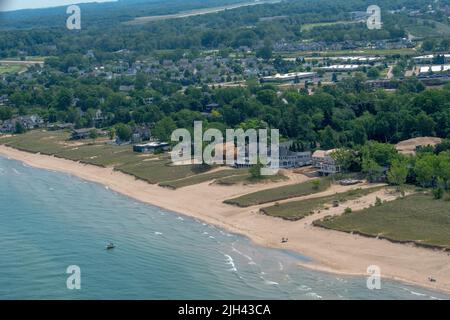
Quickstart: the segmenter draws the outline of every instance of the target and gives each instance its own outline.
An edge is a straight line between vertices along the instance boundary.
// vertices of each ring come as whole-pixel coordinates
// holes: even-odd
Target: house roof
[[[332,149],[328,150],[316,150],[312,155],[313,158],[326,158],[324,157],[329,156],[337,149]]]

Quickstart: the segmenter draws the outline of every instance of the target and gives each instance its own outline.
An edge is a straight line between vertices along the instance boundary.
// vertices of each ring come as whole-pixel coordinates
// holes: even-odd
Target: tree
[[[336,73],[333,73],[332,76],[332,80],[331,78],[332,82],[337,82],[338,81],[338,77]]]
[[[26,129],[21,122],[19,122],[19,121],[15,123],[15,131],[13,131],[17,134],[21,134],[25,132],[26,130]]]
[[[373,67],[371,68],[367,71],[367,76],[371,79],[377,79],[380,75],[380,73],[378,69],[379,68]]]
[[[259,161],[258,163],[250,167],[249,172],[251,176],[252,179],[260,179],[261,177],[261,168],[263,167],[261,163]]]
[[[10,108],[6,107],[0,107],[0,120],[6,120],[11,119],[12,115],[12,110]]]
[[[98,133],[96,129],[94,128],[95,129],[91,129],[89,132],[89,138],[90,138],[95,141],[98,137]]]
[[[444,151],[446,152],[441,152],[437,157],[438,166],[436,170],[437,175],[442,184],[447,191],[449,189],[450,173],[450,151]]]
[[[109,138],[112,140],[115,138],[116,132],[114,128],[110,128],[108,131]]]
[[[71,106],[72,100],[72,96],[71,92],[67,89],[63,88],[64,89],[61,89],[56,97],[56,107],[61,110],[65,110],[69,108]]]
[[[341,168],[343,172],[347,172],[351,170],[351,168],[352,168],[356,166],[360,166],[360,163],[357,163],[357,158],[352,150],[343,148],[340,148],[336,150],[330,155],[336,160],[336,162]]]
[[[369,158],[364,158],[363,156],[362,165],[362,172],[366,174],[369,181],[375,181],[379,179],[381,175],[382,169],[373,159]]]
[[[321,136],[321,148],[326,149],[331,149],[336,147],[338,143],[337,132],[333,130],[330,126],[328,126],[322,131]]]
[[[422,49],[425,51],[432,51],[434,48],[436,44],[435,40],[428,39],[428,40],[423,41],[422,45]]]
[[[311,182],[312,184],[313,189],[315,190],[319,190],[321,184],[321,180],[317,179],[315,180],[314,180]]]
[[[132,132],[131,127],[125,124],[120,123],[116,125],[115,130],[116,134],[120,141],[121,141],[125,142],[130,140],[132,136]]]
[[[256,52],[256,57],[261,58],[265,60],[268,60],[272,58],[272,49],[268,46],[264,46]]]
[[[154,128],[152,131],[152,135],[161,141],[170,141],[171,136],[173,131],[177,128],[176,124],[172,118],[167,116],[162,119],[156,123]]]
[[[434,171],[430,155],[426,155],[416,161],[414,168],[414,174],[415,172],[417,182],[423,187],[427,187],[432,185],[434,178]]]
[[[406,181],[408,174],[408,161],[405,159],[399,158],[394,160],[393,160],[390,168],[387,175],[388,181],[390,184],[395,185],[400,189],[401,187]]]

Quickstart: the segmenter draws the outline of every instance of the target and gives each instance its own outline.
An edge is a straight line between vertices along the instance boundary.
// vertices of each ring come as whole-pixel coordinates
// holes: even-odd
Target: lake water
[[[365,277],[344,277],[305,270],[297,266],[298,261],[310,261],[307,257],[290,252],[265,248],[254,245],[246,238],[160,208],[141,203],[111,191],[103,186],[81,180],[66,174],[31,168],[19,162],[0,157],[0,299],[450,299],[447,295],[395,282],[383,281],[381,290],[367,290]],[[65,271],[69,265],[78,265],[81,271],[81,290],[67,290],[66,281],[69,276]],[[105,245],[112,240],[117,248],[105,251]]]

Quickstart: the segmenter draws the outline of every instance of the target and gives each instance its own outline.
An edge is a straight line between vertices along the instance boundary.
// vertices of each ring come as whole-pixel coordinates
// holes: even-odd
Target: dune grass
[[[218,179],[215,182],[220,185],[228,186],[240,184],[247,185],[262,183],[275,182],[283,181],[284,180],[288,180],[288,177],[281,173],[274,175],[262,176],[258,178],[254,178],[248,173],[246,174],[238,175],[234,175]]]
[[[299,220],[313,213],[313,211],[325,209],[327,206],[331,206],[334,201],[338,201],[340,204],[350,200],[356,199],[384,188],[383,186],[363,189],[360,188],[341,193],[337,193],[333,195],[289,202],[275,205],[261,209],[261,212],[268,215],[294,221]]]
[[[70,133],[66,131],[55,131],[33,130],[24,134],[1,138],[0,143],[25,151],[44,154],[104,167],[110,167],[128,174],[134,175],[136,178],[141,179],[153,184],[180,179],[206,172],[212,168],[197,165],[175,166],[171,165],[170,158],[166,155],[157,155],[141,154],[133,152],[131,145],[124,145],[106,144],[104,139],[76,141],[68,141]]]
[[[353,232],[372,237],[378,237],[397,242],[412,242],[424,246],[433,246],[441,248],[450,249],[450,200],[435,200],[431,195],[421,193],[412,195],[359,211],[348,213],[341,216],[329,217],[322,220],[315,221],[314,225],[335,230],[346,232]]]
[[[160,186],[169,188],[176,189],[205,182],[214,180],[226,177],[239,177],[248,175],[248,169],[236,169],[238,170],[230,169],[225,169],[223,170],[217,171],[209,173],[194,175],[196,176],[191,176],[186,178],[172,181],[166,181],[159,184]]]
[[[241,196],[236,198],[225,200],[224,203],[235,205],[242,207],[247,207],[255,205],[273,202],[286,199],[308,195],[324,191],[329,188],[331,182],[331,178],[320,178],[297,184],[289,185],[260,191]]]

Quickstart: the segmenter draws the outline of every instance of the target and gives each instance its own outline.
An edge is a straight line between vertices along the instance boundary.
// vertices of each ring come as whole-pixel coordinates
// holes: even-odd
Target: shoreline
[[[283,182],[260,186],[247,186],[238,188],[214,185],[207,182],[175,190],[172,190],[147,183],[132,176],[109,168],[105,168],[47,155],[31,153],[0,145],[0,156],[20,161],[32,167],[67,173],[87,181],[101,184],[114,191],[136,200],[194,218],[249,238],[253,243],[271,248],[294,251],[312,259],[312,263],[299,263],[299,266],[317,271],[350,276],[369,276],[366,272],[368,265],[380,265],[382,278],[397,281],[450,294],[450,257],[448,253],[370,238],[314,227],[310,224],[318,217],[310,217],[294,222],[267,216],[259,213],[259,209],[270,204],[241,208],[221,203],[226,199],[262,189],[283,184]],[[335,192],[337,190],[328,190],[317,194],[300,198],[316,197]],[[289,242],[284,244],[280,243],[281,237],[289,237]],[[428,280],[429,275],[435,277],[438,281],[431,284]]]

